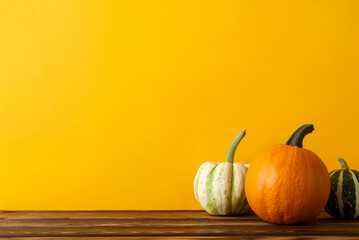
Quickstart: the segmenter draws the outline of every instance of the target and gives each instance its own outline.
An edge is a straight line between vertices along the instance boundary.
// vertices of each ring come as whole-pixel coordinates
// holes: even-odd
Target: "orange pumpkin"
[[[299,224],[309,222],[317,217],[324,208],[329,197],[330,189],[330,180],[328,171],[325,165],[315,153],[309,150],[302,148],[302,143],[304,136],[314,130],[313,125],[307,124],[295,131],[286,144],[279,144],[271,146],[260,153],[252,162],[248,170],[245,183],[245,191],[248,202],[251,208],[262,220],[278,224]]]

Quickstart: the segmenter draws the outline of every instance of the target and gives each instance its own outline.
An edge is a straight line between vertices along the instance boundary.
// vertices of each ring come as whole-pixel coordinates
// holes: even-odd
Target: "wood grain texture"
[[[243,239],[359,239],[359,221],[337,221],[324,212],[315,220],[311,223],[306,225],[276,225],[262,221],[252,213],[242,216],[212,216],[203,211],[1,211],[0,216],[0,238],[44,240],[49,239],[65,240],[76,239],[134,239],[238,239],[239,235]]]

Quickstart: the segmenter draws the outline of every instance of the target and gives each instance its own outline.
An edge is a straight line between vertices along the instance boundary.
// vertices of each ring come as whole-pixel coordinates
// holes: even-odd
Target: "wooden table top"
[[[43,240],[52,239],[59,240],[82,239],[134,239],[216,239],[298,239],[359,239],[359,221],[336,221],[324,212],[315,220],[311,223],[306,225],[296,225],[290,226],[270,224],[262,221],[252,213],[244,216],[235,217],[231,216],[212,216],[203,211],[1,211],[0,216],[0,238]]]

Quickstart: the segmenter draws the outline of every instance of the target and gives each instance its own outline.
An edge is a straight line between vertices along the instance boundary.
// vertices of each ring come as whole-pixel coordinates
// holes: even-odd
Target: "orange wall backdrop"
[[[330,170],[339,168],[338,157],[344,157],[351,167],[359,169],[358,137],[359,133],[359,1],[314,1],[310,0],[298,1],[202,1],[64,0],[60,1],[42,0],[0,0],[0,209],[201,209],[194,197],[192,184],[198,168],[204,161],[225,161],[227,150],[238,130],[247,128],[247,135],[240,145],[234,161],[248,163],[262,149],[272,144],[285,142],[296,128],[305,123],[313,123],[316,130],[305,139],[304,146],[318,154]]]

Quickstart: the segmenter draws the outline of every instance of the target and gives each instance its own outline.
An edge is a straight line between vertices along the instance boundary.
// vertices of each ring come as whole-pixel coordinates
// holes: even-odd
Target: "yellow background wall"
[[[339,167],[337,157],[344,157],[351,167],[359,169],[358,127],[359,113],[359,1],[354,1],[181,1],[136,1],[40,0],[24,1],[0,0],[0,209],[201,209],[193,194],[192,184],[198,168],[204,161],[224,161],[229,146],[239,130],[246,127],[247,133],[239,148],[234,160],[248,163],[263,148],[276,143],[284,143],[295,129],[305,123],[313,123],[316,130],[305,139],[304,146],[316,152],[331,170]]]

